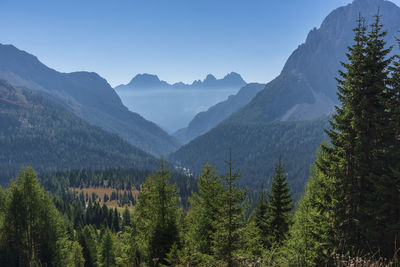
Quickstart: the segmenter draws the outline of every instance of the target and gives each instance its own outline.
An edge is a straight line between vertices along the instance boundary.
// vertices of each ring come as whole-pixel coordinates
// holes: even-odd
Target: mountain
[[[267,85],[263,91],[239,112],[230,117],[230,121],[268,122],[275,120],[299,120],[316,118],[333,111],[333,107],[337,102],[337,83],[335,79],[338,75],[338,71],[341,67],[340,62],[346,60],[345,56],[346,48],[353,43],[353,29],[360,14],[366,18],[369,25],[373,22],[373,16],[379,11],[382,16],[382,21],[388,33],[386,39],[389,45],[394,46],[394,52],[399,52],[395,39],[400,28],[400,8],[388,1],[380,0],[355,0],[353,3],[335,10],[325,18],[319,29],[314,29],[309,33],[305,43],[301,45],[292,53],[279,76]]]
[[[177,138],[182,144],[186,144],[195,138],[207,132],[219,124],[219,123],[244,106],[260,91],[265,87],[265,84],[250,83],[243,87],[236,95],[232,95],[228,97],[225,101],[219,103],[211,107],[206,111],[198,113],[189,124],[186,128],[180,129],[172,135]]]
[[[307,181],[309,165],[313,156],[324,135],[322,129],[329,127],[327,115],[333,112],[334,105],[338,103],[336,95],[337,91],[335,77],[338,77],[338,71],[341,67],[340,62],[345,60],[346,47],[353,43],[353,29],[360,14],[366,18],[369,24],[373,22],[373,17],[379,9],[384,27],[388,32],[386,39],[389,45],[395,45],[395,37],[400,27],[400,8],[388,1],[380,0],[355,0],[353,3],[335,10],[325,18],[319,29],[314,29],[309,33],[305,43],[301,45],[292,53],[279,76],[269,83],[247,104],[206,134],[200,136],[170,155],[170,159],[178,162],[197,173],[206,159],[215,164],[219,169],[223,169],[228,148],[232,148],[234,158],[238,163],[238,167],[244,176],[243,183],[257,189],[264,181],[272,176],[271,164],[276,163],[278,156],[282,155],[288,171],[290,183],[295,194],[304,189],[299,181]],[[400,49],[396,46],[393,52],[398,54]]]
[[[171,84],[161,80],[156,75],[146,74],[138,74],[126,85],[117,86],[115,89],[121,98],[124,104],[131,110],[140,114],[145,118],[154,122],[170,133],[174,133],[179,129],[186,127],[196,114],[206,110],[211,106],[216,104],[226,99],[229,95],[236,94],[239,89],[243,87],[246,83],[239,74],[233,72],[220,79],[215,78],[211,73],[203,81],[197,80],[190,84],[179,83]]]
[[[134,77],[127,85],[120,85],[115,88],[117,90],[123,90],[128,88],[139,89],[154,89],[165,88],[169,88],[172,86],[166,82],[159,79],[157,75],[149,74],[143,73],[145,74],[139,74]]]
[[[95,73],[83,72],[61,73],[47,67],[32,55],[18,49],[11,45],[0,45],[0,78],[5,80],[18,87],[28,88],[37,92],[43,96],[59,103],[66,107],[76,115],[84,120],[105,130],[119,135],[133,145],[138,147],[155,155],[165,154],[176,150],[179,146],[177,141],[161,129],[155,124],[146,120],[139,115],[128,110],[122,103],[119,97],[105,79]]]
[[[219,89],[228,88],[232,89],[236,88],[238,89],[247,84],[243,79],[239,73],[231,72],[222,78],[218,79],[214,76],[212,74],[208,74],[204,80],[197,80],[190,84],[186,84],[181,82],[170,84],[166,82],[159,79],[157,75],[149,74],[146,73],[142,74],[137,74],[128,84],[115,87],[116,90],[133,90],[163,89],[201,89],[199,88],[208,89]]]
[[[86,168],[103,169],[109,167],[133,167],[141,169],[153,168],[158,166],[158,160],[149,154],[133,146],[115,134],[109,133],[98,127],[93,126],[74,115],[63,107],[48,100],[35,93],[24,89],[14,87],[3,80],[0,80],[0,184],[8,182],[10,178],[15,176],[21,165],[32,165],[38,171],[51,171],[75,168]]]

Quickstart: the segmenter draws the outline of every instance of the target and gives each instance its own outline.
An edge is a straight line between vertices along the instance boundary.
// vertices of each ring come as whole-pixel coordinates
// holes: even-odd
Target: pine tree
[[[115,247],[112,234],[110,230],[106,228],[106,230],[103,234],[99,251],[100,253],[100,258],[99,256],[100,262],[100,266],[108,267],[115,266],[116,266],[116,261],[115,256],[116,258],[115,251]]]
[[[215,231],[213,235],[212,245],[212,249],[216,258],[225,262],[228,267],[236,266],[235,265],[234,255],[242,245],[241,229],[242,231],[244,223],[243,208],[243,202],[245,198],[245,190],[239,189],[237,186],[236,181],[241,175],[233,172],[233,163],[230,151],[230,157],[228,162],[227,162],[229,170],[227,175],[221,177],[224,182],[224,190],[220,196],[220,216],[214,221]]]
[[[253,218],[250,219],[245,226],[243,230],[243,244],[240,250],[239,254],[246,260],[251,262],[255,262],[260,259],[264,250],[264,242],[262,233],[260,229]]]
[[[68,247],[70,241],[67,235],[64,223],[49,195],[40,186],[35,173],[31,167],[26,168],[22,168],[16,180],[12,182],[8,191],[4,207],[4,218],[1,227],[1,239],[2,243],[1,252],[1,262],[6,266],[25,266],[43,264],[41,265],[57,266],[61,265],[71,256],[69,251],[62,250],[63,247]]]
[[[269,237],[270,235],[271,240],[269,240],[270,244],[275,243],[281,245],[289,228],[290,220],[290,213],[292,209],[292,201],[289,186],[287,180],[287,175],[282,162],[281,158],[279,158],[279,161],[275,169],[275,174],[273,177],[271,192],[268,196],[268,212],[270,217],[268,221]]]
[[[386,203],[382,201],[394,178],[392,170],[393,154],[393,138],[395,131],[393,125],[393,115],[390,110],[392,97],[389,86],[389,67],[393,59],[388,56],[392,48],[387,48],[384,39],[385,33],[382,29],[379,13],[367,34],[363,18],[359,19],[358,26],[355,30],[355,44],[350,48],[347,56],[350,63],[343,63],[345,70],[339,73],[344,80],[338,80],[339,99],[342,105],[336,108],[336,113],[331,121],[332,129],[327,132],[332,144],[323,146],[328,158],[316,166],[324,176],[328,177],[334,181],[331,207],[334,214],[334,245],[337,250],[344,250],[353,253],[366,248],[376,251],[381,250],[385,256],[389,254],[387,238],[383,243],[381,237],[385,234],[386,228],[381,226],[388,222]]]
[[[338,99],[342,104],[335,107],[336,111],[331,122],[332,129],[326,132],[331,139],[332,147],[323,144],[323,148],[327,155],[327,159],[316,166],[321,171],[324,176],[329,177],[334,180],[335,184],[333,188],[335,198],[331,201],[337,204],[333,207],[336,219],[335,231],[336,235],[336,248],[345,241],[350,239],[352,244],[356,239],[356,221],[354,220],[357,207],[360,203],[359,180],[355,173],[357,169],[355,157],[356,131],[354,125],[360,120],[355,118],[360,115],[361,111],[358,106],[364,85],[364,76],[366,68],[365,55],[365,48],[367,40],[365,23],[363,18],[359,17],[358,25],[354,30],[355,34],[353,46],[348,48],[349,52],[346,55],[348,59],[349,63],[341,63],[346,71],[338,71],[344,80],[337,79],[338,83]]]
[[[198,252],[206,254],[212,254],[211,245],[212,235],[215,231],[214,221],[219,217],[220,207],[220,196],[223,190],[223,186],[219,176],[211,166],[207,162],[198,180],[198,187],[199,193],[194,193],[192,198],[190,199],[191,207],[188,213],[189,222],[188,239],[188,245],[194,252]]]
[[[262,239],[262,244],[264,248],[266,248],[268,244],[268,238],[270,234],[269,227],[269,222],[270,214],[267,212],[269,211],[268,207],[268,203],[267,199],[266,194],[263,188],[261,189],[257,205],[254,212],[254,221],[260,232]]]
[[[115,232],[119,232],[120,230],[120,219],[119,214],[116,207],[115,209],[114,207],[114,210],[112,220],[112,225]]]
[[[328,155],[321,147],[328,146],[325,140],[317,151],[317,157],[316,162],[310,167],[310,178],[303,196],[299,202],[293,220],[293,224],[290,228],[289,233],[289,238],[284,244],[282,251],[286,261],[284,265],[288,265],[296,263],[300,266],[324,266],[328,263],[326,261],[334,252],[334,242],[333,238],[334,234],[334,227],[333,220],[334,216],[332,199],[335,197],[334,192],[335,182],[329,177],[325,176],[323,172],[317,166],[325,165],[325,163],[328,159]]]
[[[96,232],[93,226],[89,225],[86,225],[79,234],[78,237],[80,245],[82,246],[82,250],[83,256],[85,260],[85,266],[88,267],[93,267],[97,265],[97,239]]]
[[[73,241],[75,242],[72,242],[71,251],[71,255],[70,266],[79,267],[83,267],[85,261],[82,252],[82,248],[80,245],[77,241]]]
[[[123,214],[123,227],[130,226],[131,222],[131,217],[129,209],[126,206]]]
[[[169,181],[171,174],[164,166],[164,162],[162,160],[161,169],[152,176],[147,179],[140,193],[140,197],[135,212],[135,222],[139,239],[137,243],[142,245],[141,251],[147,257],[147,264],[151,265],[156,264],[166,264],[165,258],[174,243],[179,244],[179,237],[177,221],[178,217],[178,205],[176,188],[174,184],[170,184]]]

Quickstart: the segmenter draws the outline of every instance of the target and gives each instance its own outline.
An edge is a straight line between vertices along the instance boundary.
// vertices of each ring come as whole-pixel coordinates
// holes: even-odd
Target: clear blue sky
[[[97,72],[114,86],[121,83],[127,83],[135,74],[144,72],[157,74],[160,78],[169,82],[185,81],[190,82],[211,73],[219,77],[231,71],[239,72],[247,82],[267,82],[279,73],[291,52],[304,41],[309,30],[320,25],[324,17],[337,7],[351,3],[351,0],[162,0],[155,1],[151,0],[134,1],[130,0],[49,0],[45,1],[37,0],[0,0],[0,43],[14,45],[37,56],[44,63],[57,70],[65,72],[84,70]],[[394,0],[398,5],[400,0]]]

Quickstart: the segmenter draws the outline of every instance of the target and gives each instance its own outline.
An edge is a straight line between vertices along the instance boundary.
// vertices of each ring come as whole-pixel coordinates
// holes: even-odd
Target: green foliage
[[[78,242],[76,241],[72,242],[71,253],[72,256],[70,261],[68,262],[72,263],[72,266],[77,267],[83,267],[85,261],[82,252],[82,248]]]
[[[49,195],[40,187],[35,173],[31,167],[21,169],[17,180],[12,182],[5,196],[4,209],[2,209],[1,242],[1,262],[9,266],[21,265],[19,266],[36,265],[60,266],[64,261],[70,257],[72,252],[63,248],[73,245],[67,235],[64,222],[54,205]],[[75,243],[75,248],[78,248]]]
[[[84,257],[85,261],[85,266],[88,267],[92,267],[96,266],[97,262],[97,239],[96,230],[93,226],[87,225],[82,230],[78,235],[78,240],[82,247],[82,253]]]
[[[310,180],[307,185],[304,195],[298,204],[293,220],[293,224],[290,228],[289,233],[289,237],[284,244],[282,251],[285,261],[287,265],[292,265],[296,263],[301,266],[312,266],[325,265],[325,261],[333,252],[333,242],[332,238],[333,232],[333,224],[332,199],[334,196],[334,182],[322,173],[315,165],[321,165],[327,158],[326,153],[320,148],[317,153],[317,158],[316,162],[311,168],[311,172]],[[326,145],[325,141],[322,145]]]
[[[179,244],[178,221],[178,203],[176,185],[168,183],[171,175],[169,171],[165,168],[162,162],[161,169],[152,176],[147,179],[140,193],[140,197],[134,215],[137,234],[137,240],[136,244],[140,244],[139,248],[147,264],[166,264],[165,259],[173,244],[175,243]]]
[[[207,254],[211,254],[211,247],[212,235],[215,231],[215,227],[214,223],[220,214],[220,209],[221,201],[220,196],[223,191],[223,185],[218,174],[217,176],[215,169],[211,167],[208,163],[206,163],[202,173],[198,179],[198,186],[199,194],[195,193],[190,201],[191,207],[187,215],[189,227],[187,237],[188,246],[190,247],[192,251]]]
[[[123,227],[130,226],[131,224],[131,214],[128,208],[127,207],[124,209],[123,216]]]
[[[238,255],[252,262],[256,262],[263,255],[264,249],[264,244],[263,239],[264,237],[262,232],[254,220],[249,220],[242,231],[243,239],[243,245],[239,250]]]
[[[245,198],[245,190],[237,188],[236,180],[240,177],[240,173],[234,173],[233,168],[233,162],[231,156],[228,162],[229,171],[226,176],[220,176],[223,182],[223,190],[220,196],[219,216],[215,219],[214,223],[215,231],[212,235],[212,250],[215,258],[224,262],[225,262],[228,267],[234,266],[234,255],[240,248],[242,244],[242,231],[244,224],[243,208],[242,204]]]
[[[262,240],[261,241],[264,248],[269,244],[270,231],[269,228],[269,221],[270,217],[267,199],[266,194],[263,188],[260,192],[259,198],[257,204],[257,205],[254,210],[254,222],[258,228],[259,229]]]
[[[107,267],[116,266],[116,258],[115,247],[112,232],[108,229],[106,229],[106,230],[103,234],[99,251],[100,255],[99,256],[99,261],[100,259],[99,265],[102,266]]]
[[[290,219],[291,214],[290,213],[292,209],[292,200],[288,183],[287,182],[287,175],[282,162],[281,158],[279,158],[279,161],[275,169],[275,175],[273,176],[273,180],[270,194],[268,194],[268,209],[267,213],[269,217],[268,220],[268,228],[270,240],[268,240],[270,244],[275,243],[279,245],[284,241],[287,232],[289,228],[291,217]]]

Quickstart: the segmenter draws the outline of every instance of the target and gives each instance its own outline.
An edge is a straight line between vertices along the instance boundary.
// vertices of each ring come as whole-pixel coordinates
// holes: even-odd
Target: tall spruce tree
[[[83,256],[85,260],[85,266],[88,267],[92,267],[96,266],[97,262],[97,240],[96,231],[92,225],[86,225],[79,234],[78,237],[80,245],[81,244],[83,251],[82,249]]]
[[[108,229],[107,228],[103,235],[99,251],[100,251],[100,266],[109,267],[116,266],[116,261],[115,246],[112,234],[110,230]]]
[[[211,246],[212,236],[215,231],[214,221],[220,216],[220,197],[223,191],[223,185],[218,174],[217,176],[215,169],[211,167],[208,163],[206,163],[198,181],[198,187],[199,193],[194,193],[192,198],[190,199],[191,207],[188,213],[189,223],[188,238],[188,244],[193,251],[211,255],[212,253]]]
[[[290,213],[292,209],[292,200],[289,187],[287,180],[287,175],[280,157],[277,165],[275,169],[275,174],[273,177],[271,192],[268,196],[268,213],[269,217],[268,222],[268,227],[270,239],[269,242],[270,244],[274,243],[278,245],[281,245],[289,228],[290,220]]]
[[[337,79],[338,83],[338,99],[342,104],[335,107],[336,111],[331,122],[332,129],[327,132],[331,142],[332,146],[326,144],[322,146],[326,154],[327,160],[319,162],[316,167],[321,171],[322,175],[328,177],[334,181],[335,185],[333,188],[335,199],[331,200],[336,205],[330,208],[334,209],[336,221],[335,230],[336,248],[346,240],[355,243],[358,235],[356,230],[358,222],[355,217],[360,201],[360,182],[359,177],[355,174],[358,167],[356,161],[356,133],[355,124],[359,123],[360,119],[361,111],[358,105],[363,94],[363,88],[365,83],[364,78],[366,70],[365,53],[365,48],[367,40],[366,32],[365,19],[360,17],[358,21],[358,25],[354,30],[355,34],[353,46],[348,48],[349,51],[346,55],[348,59],[348,63],[341,63],[345,70],[338,72],[343,79]]]
[[[241,246],[242,245],[241,234],[244,224],[244,218],[243,211],[244,213],[243,203],[246,191],[237,187],[236,180],[240,177],[240,173],[234,173],[233,168],[233,164],[231,151],[228,163],[228,174],[221,177],[224,182],[224,189],[220,197],[220,207],[219,218],[216,219],[214,223],[215,227],[215,231],[213,235],[212,245],[212,249],[216,258],[223,261],[228,267],[236,266],[235,265],[234,255]]]
[[[141,245],[142,254],[149,265],[158,265],[167,263],[165,259],[173,244],[180,244],[178,228],[178,203],[176,187],[174,184],[170,184],[169,181],[171,174],[164,166],[164,162],[162,161],[160,170],[147,179],[140,193],[140,197],[135,212],[135,221],[137,236],[138,239],[136,243]]]
[[[122,221],[123,227],[125,227],[130,226],[131,224],[131,215],[129,210],[128,207],[125,207],[123,214],[123,223]]]
[[[324,176],[328,177],[334,181],[332,207],[335,216],[334,220],[335,246],[337,250],[348,251],[352,253],[365,249],[380,251],[385,255],[389,254],[387,239],[383,243],[381,238],[385,233],[384,226],[388,220],[382,205],[387,205],[381,200],[393,179],[393,173],[391,169],[394,129],[392,122],[393,115],[390,110],[391,95],[389,85],[389,67],[393,59],[388,56],[392,48],[387,48],[384,39],[385,33],[382,29],[379,13],[368,31],[363,18],[359,19],[358,26],[355,30],[355,44],[349,49],[348,58],[349,63],[343,63],[345,70],[340,72],[342,80],[338,79],[338,97],[341,105],[336,107],[336,111],[331,122],[332,129],[327,132],[332,144],[323,146],[329,160],[316,165]]]

